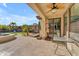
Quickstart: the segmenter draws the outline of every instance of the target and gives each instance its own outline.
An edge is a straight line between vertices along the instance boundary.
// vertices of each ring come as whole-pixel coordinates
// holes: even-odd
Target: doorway
[[[54,38],[55,36],[60,37],[60,33],[61,35],[60,31],[61,33],[61,27],[60,29],[61,25],[61,19],[59,18],[55,19],[54,20]]]

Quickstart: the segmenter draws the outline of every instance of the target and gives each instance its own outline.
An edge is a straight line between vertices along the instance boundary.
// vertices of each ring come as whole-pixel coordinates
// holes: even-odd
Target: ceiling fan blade
[[[52,4],[47,4],[47,8],[50,9],[52,8]]]
[[[57,7],[60,9],[64,9],[64,5],[59,3],[58,5],[57,3]]]
[[[52,4],[53,8],[56,8],[56,3],[54,3]]]
[[[51,9],[46,12],[48,13],[53,10]]]

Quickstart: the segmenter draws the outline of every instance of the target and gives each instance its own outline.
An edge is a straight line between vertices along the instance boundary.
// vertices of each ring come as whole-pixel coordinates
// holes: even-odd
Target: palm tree
[[[11,22],[10,25],[12,26],[16,26],[16,23],[15,22]]]
[[[11,31],[15,31],[16,27],[16,23],[14,22],[12,22],[9,24],[10,28]]]

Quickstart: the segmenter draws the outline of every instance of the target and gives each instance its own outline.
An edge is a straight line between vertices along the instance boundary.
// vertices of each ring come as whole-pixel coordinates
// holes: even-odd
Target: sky
[[[15,23],[19,26],[25,24],[32,25],[34,23],[38,23],[39,20],[36,18],[37,15],[35,11],[33,9],[32,11],[32,7],[31,9],[27,4],[23,3],[0,3],[0,24],[4,25],[8,25],[9,24],[12,22],[17,22]]]

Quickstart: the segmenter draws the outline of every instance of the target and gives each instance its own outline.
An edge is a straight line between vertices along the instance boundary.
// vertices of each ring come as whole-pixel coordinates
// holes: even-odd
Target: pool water
[[[0,33],[0,36],[4,36],[9,35],[8,33]]]

